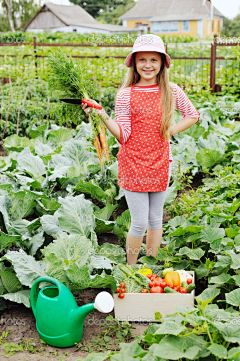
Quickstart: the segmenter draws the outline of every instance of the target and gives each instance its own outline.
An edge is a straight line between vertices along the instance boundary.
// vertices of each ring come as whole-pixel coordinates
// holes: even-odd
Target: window
[[[143,26],[142,25],[142,23],[140,22],[138,22],[135,24],[136,28]]]
[[[151,25],[151,32],[156,33],[160,33],[160,22],[152,22]]]
[[[170,31],[173,32],[178,32],[179,30],[178,21],[170,21]]]
[[[189,21],[182,21],[182,32],[189,32]]]
[[[165,22],[161,22],[161,32],[168,32],[169,30],[169,22],[163,21]]]

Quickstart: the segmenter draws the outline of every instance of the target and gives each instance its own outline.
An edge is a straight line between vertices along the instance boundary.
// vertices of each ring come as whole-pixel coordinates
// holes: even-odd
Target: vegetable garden
[[[89,120],[81,107],[61,102],[63,91],[48,79],[18,79],[1,87],[1,116],[0,129],[2,141],[0,164],[0,308],[1,319],[0,352],[1,359],[24,360],[52,359],[57,360],[157,360],[240,360],[240,354],[240,169],[240,112],[239,89],[236,84],[232,88],[231,77],[238,77],[237,68],[229,72],[228,85],[232,90],[223,94],[213,94],[207,89],[201,95],[189,86],[185,91],[201,115],[199,123],[171,138],[171,147],[174,160],[170,184],[165,204],[163,238],[157,257],[146,256],[145,236],[136,265],[126,265],[126,238],[131,221],[123,190],[118,185],[118,173],[117,156],[119,146],[114,136],[105,128],[109,159],[102,158],[103,168],[95,144],[94,121]],[[95,311],[87,317],[85,321],[82,341],[70,348],[64,349],[50,347],[40,341],[30,306],[30,290],[34,282],[40,277],[48,276],[56,278],[71,290],[79,306],[92,302],[97,294],[104,290],[115,294],[124,289],[121,302],[127,302],[128,293],[149,293],[151,288],[169,288],[169,282],[175,287],[187,288],[192,284],[188,271],[195,271],[195,307],[176,307],[175,312],[163,318],[159,309],[155,310],[155,323],[119,321],[114,318],[114,312],[105,315]],[[114,101],[117,89],[112,86],[103,87],[93,86],[95,80],[87,73],[89,94],[114,118]],[[180,122],[181,115],[175,110],[174,123]],[[176,277],[176,270],[181,277],[181,285]],[[7,323],[9,319],[21,322]],[[166,285],[161,287],[164,276]],[[185,297],[184,290],[178,297]],[[169,267],[172,274],[165,273]],[[168,292],[174,292],[171,287]]]

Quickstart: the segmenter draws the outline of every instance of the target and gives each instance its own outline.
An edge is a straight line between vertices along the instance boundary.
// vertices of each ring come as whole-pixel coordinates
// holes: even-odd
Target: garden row
[[[101,169],[92,138],[92,129],[80,107],[75,109],[76,119],[71,118],[71,109],[66,107],[69,128],[60,125],[58,115],[62,110],[57,91],[47,109],[48,89],[40,88],[38,82],[31,82],[26,96],[26,87],[22,88],[19,99],[23,99],[21,117],[9,110],[9,122],[3,121],[1,125],[12,131],[2,144],[8,153],[7,157],[0,157],[0,309],[5,309],[7,299],[30,307],[29,296],[31,286],[38,277],[47,275],[57,278],[74,292],[82,292],[87,288],[107,288],[115,292],[120,282],[126,279],[127,271],[132,279],[126,283],[126,292],[140,292],[140,288],[148,287],[148,281],[145,276],[133,277],[144,264],[160,277],[164,268],[172,267],[176,270],[195,270],[197,279],[197,308],[180,310],[178,314],[169,317],[160,325],[150,324],[145,334],[137,337],[131,344],[122,344],[120,353],[107,353],[98,356],[102,359],[120,360],[128,353],[131,358],[145,360],[153,356],[157,359],[203,359],[211,356],[229,359],[239,358],[240,347],[239,327],[240,271],[240,214],[239,210],[240,176],[240,124],[236,119],[239,115],[239,104],[231,97],[199,99],[197,107],[201,115],[201,122],[172,137],[171,147],[174,159],[172,179],[165,204],[172,218],[164,227],[163,248],[159,248],[157,257],[146,256],[146,246],[142,245],[137,265],[126,266],[125,243],[131,220],[122,189],[118,186],[117,143],[115,137],[106,131],[110,157],[110,162]],[[203,186],[183,194],[176,200],[177,192],[192,184],[189,172],[193,175],[203,174]],[[14,105],[14,86],[10,84],[3,87],[3,118],[5,120],[7,100]],[[119,238],[119,245],[105,243],[99,247],[98,234],[112,232]],[[114,97],[111,91],[105,97],[98,97],[104,107],[108,106],[109,113],[114,117]],[[34,106],[43,101],[48,112],[43,112],[39,122],[35,122]],[[175,123],[180,122],[181,116],[176,110]],[[125,209],[121,215],[117,216],[119,208]],[[20,136],[15,134],[18,122]],[[30,118],[30,122],[25,125],[24,121]]]

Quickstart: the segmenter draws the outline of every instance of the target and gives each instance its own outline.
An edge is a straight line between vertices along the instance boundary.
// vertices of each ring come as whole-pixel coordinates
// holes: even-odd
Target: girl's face
[[[159,72],[162,64],[161,57],[159,53],[154,51],[153,52],[147,51],[143,51],[145,52],[137,52],[136,55],[135,62],[137,71],[141,77],[141,79],[148,80],[156,81],[157,77],[157,75]]]

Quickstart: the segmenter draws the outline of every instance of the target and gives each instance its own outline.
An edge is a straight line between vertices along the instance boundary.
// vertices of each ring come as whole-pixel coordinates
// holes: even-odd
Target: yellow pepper
[[[149,274],[152,274],[152,270],[151,269],[143,268],[137,271],[138,272],[146,276]]]
[[[167,284],[172,283],[173,283],[174,286],[179,286],[181,285],[180,276],[178,272],[174,271],[172,272],[168,272],[165,276],[165,281]]]

